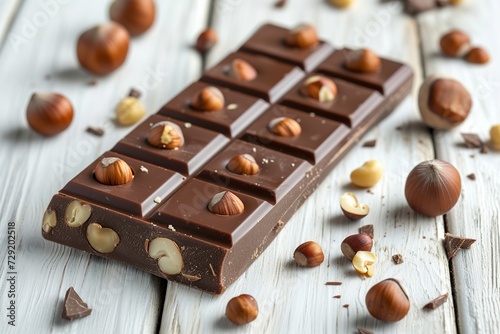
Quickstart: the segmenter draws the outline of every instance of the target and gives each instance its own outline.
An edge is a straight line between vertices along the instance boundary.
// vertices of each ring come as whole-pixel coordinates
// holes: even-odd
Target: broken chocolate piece
[[[351,305],[348,304],[344,304],[343,306],[342,304],[342,307],[347,308]]]
[[[392,256],[392,261],[393,259],[394,263],[398,265],[404,262],[403,257],[401,254],[396,254]]]
[[[376,146],[376,139],[372,140],[369,140],[364,142],[362,146],[363,147],[369,147],[371,148]]]
[[[91,314],[92,310],[80,297],[76,292],[73,287],[70,287],[66,293],[63,307],[62,318],[66,319],[71,320],[82,318],[87,316]]]
[[[462,137],[463,137],[465,146],[468,148],[482,148],[484,144],[478,135],[473,133],[461,133]]]
[[[102,137],[105,133],[104,129],[96,127],[89,126],[86,128],[86,132],[97,136]]]
[[[449,233],[445,233],[445,237],[444,242],[446,252],[449,260],[455,256],[459,249],[470,249],[471,245],[476,241],[475,239],[467,238],[462,237],[453,235]]]
[[[341,295],[334,295],[333,298],[338,299],[342,298],[341,297]]]
[[[446,293],[432,300],[423,307],[425,309],[431,309],[433,310],[444,304],[447,301],[448,297],[448,293]]]
[[[469,174],[468,173],[467,178],[469,178],[471,180],[476,180],[476,175],[473,173]]]
[[[373,240],[374,236],[374,229],[373,225],[369,224],[370,225],[361,226],[359,229],[359,233],[363,233],[368,234]]]
[[[325,285],[342,285],[342,282],[334,281],[329,281],[325,282]]]

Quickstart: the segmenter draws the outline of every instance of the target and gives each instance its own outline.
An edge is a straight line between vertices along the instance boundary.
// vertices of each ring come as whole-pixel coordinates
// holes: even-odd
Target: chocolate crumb
[[[342,298],[341,297],[341,295],[336,295],[334,296],[333,297],[333,298],[338,299]]]
[[[397,132],[398,131],[402,130],[402,126],[397,126],[399,127],[396,127]]]
[[[468,178],[471,180],[476,180],[476,175],[474,173],[470,173],[472,174],[467,175],[467,179]]]
[[[282,8],[287,4],[287,0],[279,0],[275,3],[274,7],[277,8]]]
[[[403,263],[404,262],[403,257],[401,254],[396,254],[392,256],[392,261],[393,259],[394,263],[398,265]]]
[[[448,293],[446,293],[432,300],[423,307],[425,309],[431,309],[433,310],[444,304],[447,301],[448,297]]]
[[[89,80],[88,79],[87,84],[89,86],[93,86],[97,85],[97,80],[94,78]]]
[[[378,142],[374,139],[375,140],[371,140],[365,141],[362,146],[363,147],[367,147],[371,148],[376,146],[376,142]]]
[[[216,277],[217,276],[213,267],[211,263],[209,263],[209,266],[211,270],[213,276]]]
[[[102,137],[105,133],[104,129],[96,127],[89,126],[86,128],[86,132],[97,136]]]
[[[372,195],[375,194],[371,189],[367,189],[366,192],[372,194]]]
[[[182,273],[182,276],[186,278],[188,280],[192,282],[194,282],[202,279],[200,278],[202,277],[186,274]]]
[[[471,153],[470,158],[475,158],[475,156],[476,155],[472,154]]]
[[[449,260],[455,256],[459,249],[470,249],[472,245],[476,240],[475,239],[467,238],[462,237],[453,235],[449,233],[445,233],[444,245]]]
[[[325,285],[342,285],[342,282],[332,281],[329,281],[325,282]]]
[[[468,148],[482,148],[484,145],[482,141],[478,135],[474,133],[461,133],[462,137],[463,137],[465,146]]]
[[[426,239],[426,236],[422,236],[423,239]]]
[[[87,316],[91,314],[92,310],[80,297],[76,292],[73,287],[70,287],[66,293],[63,307],[62,318],[69,320],[79,319]]]
[[[487,147],[484,143],[481,147],[480,153],[483,154],[487,154],[489,151],[488,147]]]
[[[361,226],[359,229],[359,233],[363,233],[368,234],[373,240],[374,236],[374,230],[373,225],[370,224],[370,225]]]
[[[344,304],[343,306],[342,304],[342,307],[347,308],[351,305],[348,304]]]
[[[359,334],[374,334],[374,333],[368,330],[361,328],[357,328]]]
[[[132,88],[129,93],[128,96],[130,97],[134,97],[138,99],[140,98],[141,94],[141,92],[135,88]]]

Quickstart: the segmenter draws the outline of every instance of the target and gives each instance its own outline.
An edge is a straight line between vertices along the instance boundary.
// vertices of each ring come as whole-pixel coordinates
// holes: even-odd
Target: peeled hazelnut
[[[153,0],[115,0],[110,7],[109,13],[111,20],[119,23],[125,27],[132,36],[136,36],[141,34],[148,30],[152,25],[155,19],[155,4]]]
[[[295,251],[293,256],[296,263],[301,266],[308,267],[315,267],[321,264],[324,260],[324,254],[320,245],[315,242],[311,241],[306,241],[308,242],[303,243],[297,247]]]
[[[462,57],[466,55],[470,49],[470,39],[468,35],[462,31],[458,30],[452,30],[446,34],[441,37],[440,42],[440,46],[443,53],[448,56],[453,57]]]
[[[184,264],[180,249],[177,244],[173,241],[167,238],[156,238],[149,242],[148,247],[148,253],[151,258],[158,260],[158,266],[161,272],[168,275],[174,275],[179,274],[182,270]]]
[[[350,177],[353,184],[361,188],[368,188],[373,186],[379,182],[382,177],[383,173],[383,169],[382,165],[379,161],[375,160],[370,160],[365,162],[362,166],[356,169],[351,173]]]
[[[94,171],[94,176],[98,182],[102,184],[109,185],[122,185],[127,183],[131,181],[133,177],[133,172],[129,165],[124,161],[118,158],[114,157],[106,157],[101,160],[97,165]]]
[[[243,81],[250,81],[254,80],[257,76],[257,72],[255,68],[245,60],[237,58],[233,60],[229,69],[228,75],[232,78]]]
[[[198,93],[194,96],[191,102],[191,107],[199,111],[216,111],[220,110],[224,108],[225,101],[223,93],[218,88],[211,86],[204,88]]]
[[[259,310],[258,305],[255,299],[251,295],[245,294],[232,298],[228,303],[226,309],[226,315],[228,319],[232,322],[237,325],[242,325],[247,324],[253,321],[257,318]]]
[[[151,146],[164,149],[172,149],[180,147],[184,144],[184,139],[183,134],[181,128],[176,124],[168,121],[165,121],[154,124],[152,127],[147,138],[147,141]]]
[[[410,207],[414,210],[425,215],[432,217],[442,215],[452,209],[459,199],[461,191],[461,179],[459,174],[455,167],[447,162],[436,159],[419,163],[409,174],[405,186],[405,196]]]
[[[55,135],[63,131],[68,128],[72,121],[74,112],[70,101],[63,95],[55,93],[44,94],[34,93],[31,97],[27,109],[27,119],[28,123],[32,129],[40,134],[47,136]]]
[[[374,317],[379,320],[390,322],[397,322],[404,318],[410,309],[410,303],[408,295],[405,289],[398,280],[390,278],[382,281],[372,287],[367,293],[365,300],[368,311]]]
[[[115,109],[116,119],[119,124],[124,126],[131,125],[139,121],[145,114],[145,108],[138,99],[138,91],[132,90],[129,96],[125,98],[117,105]]]
[[[242,213],[244,210],[244,205],[242,201],[235,195],[229,191],[224,191],[214,195],[214,196],[208,205],[208,209],[213,213],[219,215],[236,215]]]
[[[213,29],[209,28],[208,28],[202,32],[198,37],[196,44],[196,48],[200,53],[204,53],[208,51],[217,43],[218,39],[217,33]]]
[[[320,75],[316,75],[311,77],[307,79],[304,85],[301,90],[301,93],[305,96],[312,98],[321,102],[328,102],[333,100],[337,94],[337,87],[335,83],[330,79],[326,77]]]
[[[342,241],[341,246],[341,251],[348,259],[352,261],[358,251],[371,251],[373,245],[373,241],[371,237],[367,234],[363,233],[360,233],[349,236]]]
[[[335,6],[340,8],[344,8],[350,6],[353,2],[353,0],[329,0],[330,3]]]
[[[256,162],[254,157],[249,154],[238,155],[233,157],[228,163],[226,167],[231,172],[242,175],[254,175],[258,173],[260,169],[258,164]]]
[[[65,221],[68,226],[73,227],[78,227],[85,223],[89,218],[92,212],[92,209],[90,205],[81,202],[77,200],[75,200],[70,203],[66,209],[65,214]]]
[[[109,253],[113,251],[119,243],[120,239],[117,233],[113,229],[109,228],[103,228],[100,224],[94,223],[88,224],[86,235],[89,243],[93,249],[100,253]]]
[[[376,255],[369,251],[357,251],[352,260],[352,264],[355,269],[358,273],[369,277],[373,276],[374,272],[374,264],[376,260]]]
[[[286,137],[292,137],[300,135],[301,131],[301,127],[299,123],[295,120],[291,118],[285,117],[279,117],[270,121],[269,126],[270,131],[275,134],[279,136]]]
[[[462,123],[468,116],[472,106],[472,102],[471,95],[461,83],[453,79],[436,76],[428,76],[420,88],[418,100],[420,112],[423,120],[429,127],[436,129],[450,129],[455,127]]]
[[[343,194],[340,198],[340,205],[343,212],[346,217],[352,220],[358,220],[364,218],[370,212],[369,208],[366,204],[360,203],[357,198],[353,193],[348,192]]]
[[[368,73],[374,73],[379,71],[382,65],[380,59],[376,53],[371,50],[367,49],[362,49],[360,50],[351,51],[347,57],[345,64],[345,67],[350,70],[355,72]]]
[[[288,46],[302,48],[308,48],[316,46],[319,42],[319,39],[316,30],[312,25],[306,24],[302,24],[297,27],[289,32],[285,37],[285,42]]]
[[[86,31],[80,35],[77,45],[77,56],[81,66],[93,73],[99,75],[105,75],[110,73],[123,64],[126,58],[128,52],[130,36],[126,29],[118,23],[110,22],[98,26]]]
[[[49,208],[45,211],[42,221],[42,231],[45,233],[49,233],[57,224],[57,215],[55,211]]]
[[[495,124],[497,125],[493,125],[490,129],[490,140],[491,144],[495,150],[500,150],[500,124]]]
[[[481,64],[485,64],[489,62],[490,58],[489,54],[488,53],[485,49],[478,47],[473,47],[467,54],[465,58],[469,63]]]

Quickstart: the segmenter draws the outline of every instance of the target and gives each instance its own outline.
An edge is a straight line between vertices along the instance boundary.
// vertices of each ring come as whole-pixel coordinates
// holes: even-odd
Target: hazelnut
[[[226,167],[231,172],[242,175],[254,175],[258,173],[260,169],[258,164],[256,162],[254,157],[249,154],[238,155],[233,157],[228,163]]]
[[[484,49],[480,47],[474,47],[469,51],[465,57],[466,61],[470,63],[479,64],[485,64],[489,62],[490,58],[488,52]]]
[[[207,52],[208,51],[217,43],[218,39],[217,33],[213,29],[209,28],[205,29],[202,33],[201,32],[197,39],[196,46],[195,46],[198,52],[203,53]]]
[[[211,86],[204,88],[193,97],[191,103],[191,107],[196,110],[201,111],[216,111],[220,110],[224,108],[225,101],[223,93],[218,88]]]
[[[164,149],[172,149],[181,147],[184,143],[184,139],[183,134],[181,128],[176,124],[168,121],[165,121],[154,124],[152,127],[147,138],[147,141],[151,146]]]
[[[409,174],[405,186],[405,197],[410,207],[414,210],[425,215],[433,217],[442,215],[452,209],[459,199],[461,191],[461,179],[459,174],[455,167],[447,162],[436,159],[419,163]]]
[[[375,160],[370,160],[365,162],[362,166],[356,169],[351,173],[350,177],[353,184],[361,188],[368,188],[373,186],[379,182],[382,177],[383,173],[383,169],[382,165],[379,161]]]
[[[219,215],[236,215],[242,213],[244,210],[244,204],[236,195],[229,191],[224,191],[214,195],[212,199],[208,205],[208,209],[213,213]]]
[[[357,198],[353,193],[348,192],[343,194],[340,198],[340,206],[343,212],[346,217],[352,220],[358,220],[364,218],[369,213],[370,209],[366,204],[360,203]]]
[[[180,249],[178,245],[173,241],[167,238],[156,238],[149,242],[148,247],[148,253],[151,258],[158,260],[158,266],[161,272],[168,275],[175,275],[181,273],[183,268],[184,264]]]
[[[330,4],[334,5],[336,7],[340,8],[344,8],[350,6],[353,2],[353,0],[329,0]]]
[[[328,102],[333,100],[337,94],[337,87],[335,83],[330,79],[326,77],[320,75],[316,75],[311,77],[307,79],[304,85],[301,89],[301,93],[305,96],[312,98],[321,102]]]
[[[255,299],[251,295],[245,294],[232,298],[228,303],[226,309],[226,315],[228,319],[232,322],[237,325],[242,325],[247,324],[253,321],[257,318],[259,310],[258,305]]]
[[[88,225],[86,233],[87,239],[92,248],[96,251],[100,253],[108,253],[112,252],[116,248],[120,241],[118,234],[111,228],[103,228],[100,224],[96,223],[92,223]]]
[[[117,23],[109,22],[98,26],[86,31],[80,35],[77,45],[77,56],[81,66],[91,72],[98,75],[105,75],[110,73],[116,69],[124,63],[128,52],[130,39],[129,34],[123,26]]]
[[[376,260],[376,255],[369,251],[357,251],[352,260],[352,264],[355,270],[360,274],[365,275],[369,277],[373,276],[374,272],[374,264]]]
[[[115,109],[116,119],[119,124],[124,126],[131,125],[139,121],[145,114],[145,108],[136,97],[132,96],[128,96],[119,103]]]
[[[371,237],[367,234],[363,233],[358,234],[350,235],[342,241],[341,246],[341,251],[348,259],[352,261],[358,251],[371,251],[373,245],[373,241]]]
[[[94,176],[99,183],[106,185],[122,185],[127,183],[131,181],[133,177],[133,172],[129,165],[124,161],[118,158],[114,157],[106,157],[101,160],[96,166],[94,172]]]
[[[298,26],[292,30],[286,35],[284,40],[287,45],[291,47],[306,48],[310,48],[315,46],[319,43],[319,39],[316,30],[312,25],[307,24],[303,24]]]
[[[115,0],[110,7],[109,14],[111,20],[119,23],[125,27],[132,36],[137,36],[147,31],[152,25],[155,19],[155,4],[153,0]]]
[[[270,131],[275,134],[279,136],[286,137],[292,137],[300,135],[301,131],[301,127],[299,123],[295,120],[291,118],[285,117],[279,117],[270,121],[269,126]]]
[[[45,233],[49,233],[57,224],[57,215],[55,211],[49,208],[45,211],[42,221],[42,231]]]
[[[232,61],[229,70],[228,75],[232,78],[243,81],[250,81],[254,80],[257,76],[257,72],[255,68],[250,64],[246,61],[242,59],[237,58]]]
[[[495,124],[497,125],[493,125],[490,129],[490,140],[491,144],[495,150],[500,150],[500,124]]]
[[[458,30],[452,30],[441,37],[440,42],[440,46],[443,53],[444,54],[451,57],[462,57],[466,55],[470,49],[470,39],[468,35],[462,31]]]
[[[436,76],[428,76],[420,87],[418,100],[420,112],[424,123],[430,127],[436,129],[442,129],[446,130],[456,127],[466,119],[470,112],[472,105],[471,95],[461,83],[453,79]]]
[[[77,200],[75,200],[70,203],[66,209],[65,214],[65,221],[68,226],[73,227],[78,227],[84,224],[89,218],[92,212],[92,208],[89,204],[83,203]]]
[[[74,112],[71,102],[63,95],[55,93],[44,94],[34,93],[31,97],[28,105],[26,115],[29,126],[35,131],[42,135],[49,136],[55,135],[63,131],[68,128],[72,121]]]
[[[371,50],[367,49],[357,50],[351,51],[348,55],[345,63],[345,67],[349,70],[354,72],[369,73],[375,73],[379,71],[382,65],[380,59],[376,53]]]
[[[293,256],[296,263],[301,266],[308,267],[315,267],[323,263],[324,259],[324,254],[320,245],[315,242],[311,241],[307,241],[298,246],[294,252]]]
[[[371,288],[367,293],[365,300],[368,311],[376,319],[388,322],[396,322],[404,318],[410,309],[410,303],[408,295],[405,289],[399,281],[393,278],[389,278],[378,283]]]

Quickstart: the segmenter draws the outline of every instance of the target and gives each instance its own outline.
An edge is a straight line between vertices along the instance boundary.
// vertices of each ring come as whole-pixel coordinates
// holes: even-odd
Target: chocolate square
[[[208,82],[242,91],[243,92],[263,99],[269,102],[274,103],[280,98],[304,76],[304,72],[300,69],[292,65],[285,64],[263,56],[250,54],[242,52],[231,53],[218,64],[208,70],[203,74],[202,81]],[[233,60],[241,59],[247,62],[255,68],[257,72],[257,77],[250,81],[245,81],[230,77],[228,73]]]
[[[217,131],[229,137],[235,137],[266,109],[268,108],[269,104],[260,99],[225,88],[217,86],[224,95],[225,103],[223,110],[213,111],[200,111],[193,109],[190,105],[193,97],[204,88],[211,86],[210,84],[198,81],[192,84],[162,107],[159,114],[173,117],[199,126]]]
[[[295,109],[281,105],[275,105],[269,109],[257,120],[249,127],[243,136],[244,140],[248,141],[255,144],[271,148],[299,157],[308,161],[312,164],[315,164],[323,159],[326,154],[336,149],[336,147],[342,144],[348,136],[349,130],[346,126],[337,122],[312,113],[305,113]],[[288,117],[297,121],[301,127],[301,131],[300,135],[293,137],[282,137],[271,132],[269,128],[269,123],[274,119],[279,117]]]
[[[242,213],[235,215],[217,215],[208,210],[208,205],[214,196],[221,192],[230,190],[222,186],[195,179],[191,179],[176,193],[153,215],[151,219],[166,226],[170,226],[174,230],[199,237],[226,245],[233,245],[260,221],[268,212],[272,207],[272,205],[262,200],[231,190],[243,203],[245,208]]]
[[[231,189],[249,194],[250,195],[261,198],[274,204],[283,198],[299,181],[311,166],[310,164],[305,161],[267,148],[238,140],[230,145],[203,168],[198,177],[223,185]],[[260,169],[258,173],[254,175],[242,175],[229,171],[226,167],[229,161],[234,157],[243,154],[248,154],[254,157]]]
[[[67,184],[60,192],[79,197],[104,206],[120,210],[127,213],[144,217],[151,211],[160,205],[158,199],[163,200],[182,183],[183,177],[179,174],[166,169],[137,160],[114,152],[108,151],[91,164]],[[122,159],[130,166],[134,173],[134,177],[129,183],[122,185],[107,185],[99,183],[94,177],[93,174],[95,167],[104,157],[116,157]]]
[[[290,47],[284,43],[284,38],[290,30],[270,24],[266,24],[257,30],[241,48],[242,51],[261,54],[297,66],[308,72],[312,71],[315,68],[327,57],[334,51],[332,46],[322,41],[316,46],[312,48],[306,48]]]
[[[306,78],[286,95],[281,103],[304,111],[317,113],[317,114],[343,123],[352,128],[356,127],[383,102],[383,97],[376,91],[339,79],[331,78],[335,83],[337,87],[337,94],[333,101],[325,102],[321,102],[306,96],[301,92],[301,88],[305,85]]]
[[[193,125],[160,115],[152,115],[124,138],[112,149],[113,151],[175,171],[185,175],[190,175],[199,169],[214,152],[216,152],[228,143],[229,139],[221,134]],[[146,139],[152,126],[161,121],[169,121],[175,123],[181,128],[184,138],[184,145],[175,149],[164,149],[151,146]]]
[[[387,59],[381,58],[381,63],[382,65],[380,71],[376,73],[360,73],[351,71],[345,68],[344,64],[347,58],[353,50],[345,48],[344,49],[335,51],[322,65],[318,67],[317,71],[355,83],[378,91],[387,96],[392,94],[401,87],[412,73],[411,69],[406,65],[392,61]]]

